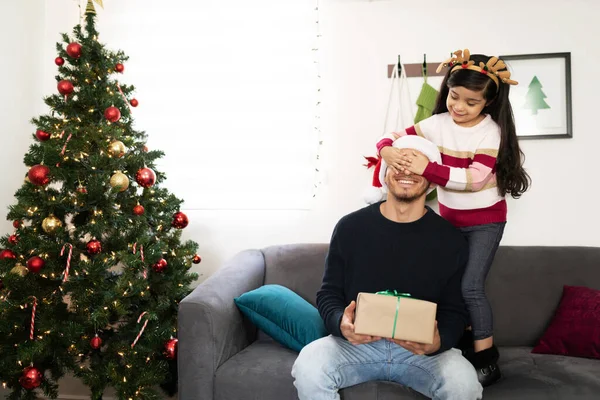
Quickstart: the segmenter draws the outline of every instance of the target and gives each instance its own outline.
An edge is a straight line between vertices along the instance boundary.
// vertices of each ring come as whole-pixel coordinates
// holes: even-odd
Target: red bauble
[[[41,271],[41,269],[45,266],[45,262],[41,257],[37,256],[32,256],[27,262],[27,267],[29,271],[33,273],[37,273]]]
[[[136,181],[140,186],[145,187],[147,188],[151,186],[155,183],[156,177],[154,171],[151,169],[146,167],[141,169],[137,171],[136,176]]]
[[[16,220],[14,221],[13,222],[13,226],[14,228],[18,228],[21,227],[22,221]]]
[[[166,358],[170,360],[175,360],[177,356],[177,347],[178,339],[174,338],[170,338],[165,344],[163,353]]]
[[[68,80],[62,80],[58,82],[57,87],[58,90],[60,94],[64,95],[68,95],[72,93],[74,91],[74,87],[72,83]]]
[[[40,130],[36,130],[36,135],[37,139],[41,141],[45,141],[49,140],[51,136],[50,133]]]
[[[150,151],[149,150],[147,146],[145,144],[143,147],[143,151],[146,152]]]
[[[106,109],[104,113],[104,117],[109,121],[113,123],[118,121],[121,117],[121,115],[120,111],[117,107],[111,106]]]
[[[124,72],[124,65],[120,63],[117,63],[115,66],[115,71],[120,73]]]
[[[96,334],[90,341],[90,346],[94,349],[100,349],[100,348],[102,345],[102,339]]]
[[[138,100],[134,98],[130,100],[130,103],[132,107],[137,107],[139,104]]]
[[[1,251],[0,252],[0,259],[14,259],[16,258],[16,254],[11,250],[9,249],[5,249]]]
[[[140,216],[144,214],[145,210],[143,206],[138,204],[139,205],[134,206],[133,211],[134,214],[138,216]]]
[[[49,174],[50,174],[50,170],[47,166],[43,165],[35,165],[29,169],[28,176],[31,183],[35,185],[43,186],[49,183],[50,179]]]
[[[78,43],[75,42],[71,43],[67,46],[66,51],[69,56],[73,58],[79,58],[81,55],[81,45]]]
[[[42,373],[36,368],[32,366],[26,367],[23,371],[21,378],[19,380],[20,384],[26,389],[31,390],[36,388],[40,386],[42,381],[43,377]]]
[[[93,255],[95,255],[101,252],[102,250],[101,242],[95,239],[92,239],[94,240],[90,240],[87,244],[86,247],[88,254]]]
[[[8,240],[10,244],[15,245],[18,243],[19,239],[20,238],[16,235],[14,234],[10,236]]]
[[[56,57],[55,59],[55,63],[57,66],[61,66],[64,65],[65,60],[61,57]]]
[[[176,228],[181,229],[185,228],[188,224],[189,222],[188,218],[185,214],[181,212],[176,212],[173,216],[172,226]]]
[[[85,186],[84,186],[81,185],[77,187],[76,191],[79,193],[83,194],[87,194],[87,190]]]
[[[195,264],[199,264],[201,262],[201,258],[200,256],[196,254],[193,258],[192,261]]]
[[[160,273],[164,272],[166,269],[168,264],[166,260],[165,259],[161,259],[156,263],[152,266],[152,267],[155,272]]]

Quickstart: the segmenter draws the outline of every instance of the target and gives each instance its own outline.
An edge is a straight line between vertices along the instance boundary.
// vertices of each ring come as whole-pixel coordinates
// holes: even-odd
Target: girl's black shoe
[[[479,381],[483,387],[489,386],[498,381],[502,377],[501,372],[497,363],[499,358],[499,353],[496,346],[492,346],[491,348],[478,352],[473,352],[471,357],[467,357],[474,367],[475,367]]]

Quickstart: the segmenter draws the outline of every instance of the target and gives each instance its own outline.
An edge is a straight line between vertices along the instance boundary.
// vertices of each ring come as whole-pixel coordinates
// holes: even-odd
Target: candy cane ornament
[[[64,156],[68,142],[71,140],[72,134],[69,134],[65,142],[63,148],[62,146],[61,156]]]
[[[65,244],[64,244],[61,250],[60,256],[62,257],[64,253],[66,245],[67,246],[69,246],[69,252],[67,258],[66,268],[64,274],[63,283],[67,281],[68,279],[70,269],[70,265],[72,256],[72,252],[73,248],[72,244],[68,243],[67,243]]]
[[[140,246],[140,252],[141,260],[144,264],[145,259],[144,258],[143,245]],[[147,269],[145,268],[144,267],[143,274],[144,279],[147,279]],[[133,244],[133,254],[136,254],[137,242]]]
[[[131,108],[129,102],[123,92],[119,84],[117,82],[116,85],[118,89],[126,104],[130,111],[131,113]]]
[[[137,336],[131,345],[132,350],[140,338],[144,331],[148,323],[148,319],[146,318],[145,322]],[[137,321],[138,325],[139,324],[142,318],[148,312],[143,312],[139,317]]]
[[[37,303],[37,298],[34,296],[32,296],[33,300],[32,309],[31,319],[30,332],[30,340],[33,340],[34,338],[34,334],[35,318]]]

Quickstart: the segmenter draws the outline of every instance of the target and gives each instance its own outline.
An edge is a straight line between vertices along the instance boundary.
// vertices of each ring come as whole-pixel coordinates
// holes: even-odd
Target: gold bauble
[[[18,275],[22,277],[26,275],[28,273],[28,269],[26,267],[19,263],[17,263],[11,270],[10,272]]]
[[[125,146],[121,141],[115,140],[109,144],[108,151],[109,154],[113,157],[119,158],[125,155],[126,151],[127,150]]]
[[[110,181],[110,185],[114,188],[121,192],[125,191],[128,188],[129,184],[129,180],[127,176],[118,170],[111,178]]]
[[[57,218],[54,215],[50,215],[44,219],[42,223],[42,227],[45,232],[50,234],[55,232],[56,230],[62,226],[62,222]]]

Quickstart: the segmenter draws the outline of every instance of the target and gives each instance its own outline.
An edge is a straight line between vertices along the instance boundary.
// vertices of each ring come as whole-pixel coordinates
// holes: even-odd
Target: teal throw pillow
[[[242,313],[258,328],[283,345],[298,352],[306,345],[313,341],[328,335],[323,321],[315,307],[291,290],[283,286],[270,284],[246,293],[234,299],[235,303]]]

